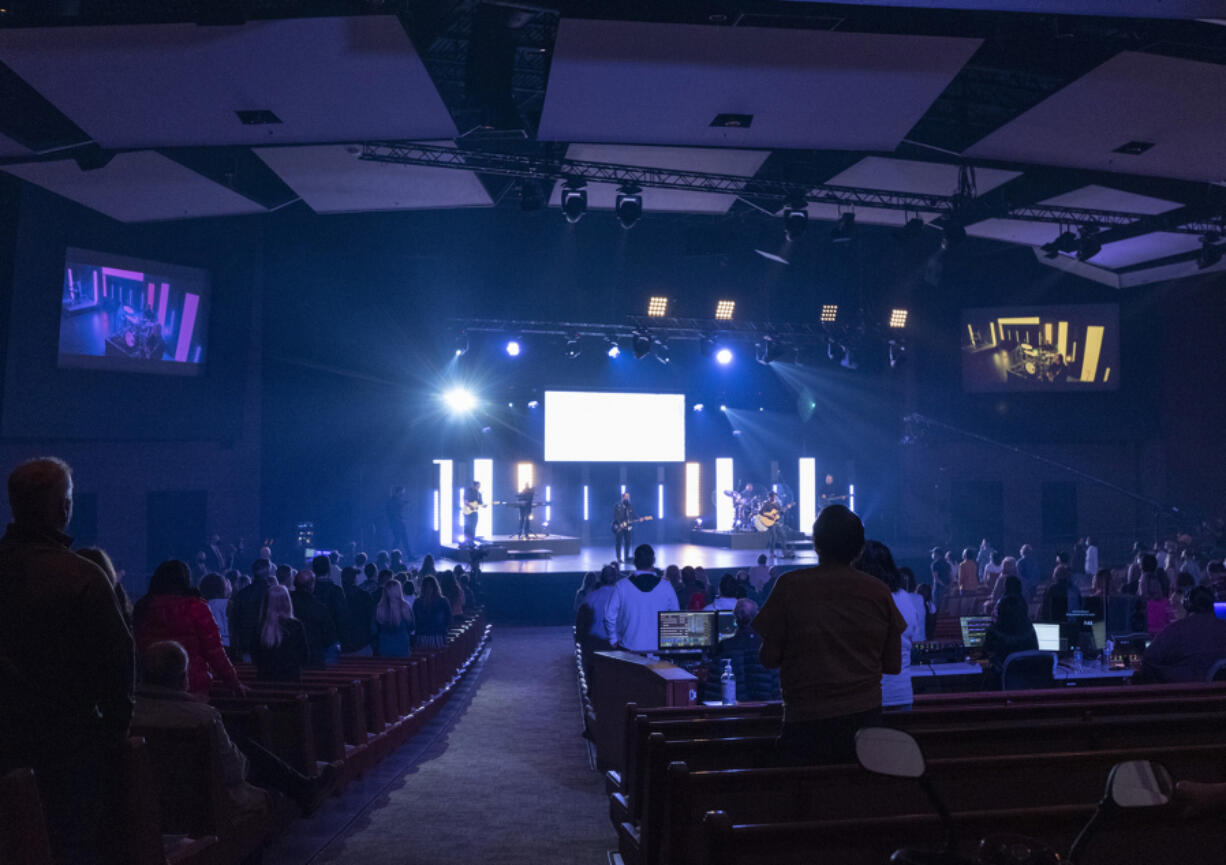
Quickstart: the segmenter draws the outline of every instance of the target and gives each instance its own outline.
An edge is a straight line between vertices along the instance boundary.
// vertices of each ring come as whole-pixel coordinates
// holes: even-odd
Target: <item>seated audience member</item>
[[[231,651],[235,657],[241,659],[249,655],[259,630],[260,617],[265,595],[270,585],[275,582],[269,560],[264,558],[257,558],[252,565],[252,583],[233,594],[229,607]]]
[[[994,621],[985,631],[983,649],[989,663],[985,670],[984,689],[989,690],[999,690],[1002,686],[1002,676],[1004,663],[1008,656],[1016,652],[1038,649],[1037,635],[1027,613],[1027,605],[1022,593],[1023,589],[1020,579],[1013,578],[1016,582],[1016,592],[1006,592],[996,607]]]
[[[313,596],[326,607],[331,617],[334,631],[338,636],[342,631],[348,618],[347,609],[347,602],[344,590],[338,583],[342,572],[333,564],[333,557],[337,557],[335,550],[331,556],[317,556],[312,560],[311,569],[315,577],[312,592]],[[328,660],[335,660],[334,656]]]
[[[445,646],[448,632],[451,625],[451,604],[442,596],[436,577],[430,573],[421,578],[419,597],[413,602],[412,609],[416,630],[414,645],[423,648],[441,648]]]
[[[750,582],[748,569],[741,569],[735,575],[736,585],[735,596],[737,600],[745,598],[752,600],[757,604],[758,600],[757,593]]]
[[[1187,615],[1186,602],[1189,592],[1196,586],[1198,581],[1194,575],[1187,571],[1181,571],[1177,576],[1175,588],[1170,595],[1170,603],[1173,620],[1178,620],[1183,618]]]
[[[387,586],[375,610],[374,619],[376,654],[380,657],[410,657],[412,650],[411,640],[414,629],[414,618],[412,606],[405,600],[401,584],[393,579]]]
[[[1067,565],[1060,564],[1054,568],[1051,583],[1043,596],[1039,619],[1045,622],[1065,622],[1069,611],[1082,609],[1082,600],[1080,592],[1071,580],[1071,571]]]
[[[576,593],[573,605],[573,612],[577,614],[580,608],[583,604],[588,594],[596,589],[599,584],[599,575],[595,572],[587,572],[584,575],[580,586]]]
[[[703,687],[704,700],[714,701],[722,699],[721,676],[725,660],[729,660],[736,682],[736,698],[738,702],[779,700],[781,696],[778,671],[763,666],[760,659],[761,637],[753,630],[752,623],[759,610],[758,604],[748,599],[741,599],[736,602],[733,612],[737,625],[736,635],[720,641],[717,651],[709,668]]]
[[[979,587],[979,567],[974,557],[974,551],[970,548],[965,548],[962,553],[962,557],[957,568],[957,582],[960,592],[965,593],[976,592]]]
[[[301,681],[301,669],[308,664],[310,653],[307,635],[302,622],[294,618],[292,601],[289,592],[284,586],[276,585],[268,589],[259,622],[257,637],[251,651],[253,661],[257,668],[257,678],[266,681],[278,681],[297,682]]]
[[[1226,658],[1226,622],[1214,616],[1214,599],[1212,591],[1206,587],[1198,586],[1190,591],[1188,597],[1188,616],[1172,623],[1156,636],[1144,652],[1141,670],[1137,678],[1138,682],[1155,683],[1187,683],[1204,681],[1210,668],[1216,661]]]
[[[706,594],[704,605],[714,599],[715,595],[715,587],[712,582],[704,567],[700,566],[695,566],[695,578],[701,588]]]
[[[1220,601],[1226,601],[1226,564],[1218,560],[1208,562],[1203,580],[1203,584],[1212,590],[1216,599]]]
[[[585,653],[609,649],[610,645],[604,617],[606,608],[620,574],[615,567],[606,565],[602,570],[598,578],[597,586],[588,594],[576,615],[576,628],[580,644]]]
[[[759,554],[756,564],[749,569],[749,580],[757,593],[761,594],[764,587],[771,577],[770,569],[767,564],[767,556],[764,554]]]
[[[224,725],[220,712],[188,691],[190,660],[185,648],[175,641],[159,641],[146,646],[141,655],[141,682],[136,691],[136,701],[132,724],[135,729],[179,729],[205,727],[211,728],[213,745],[231,803],[238,811],[262,811],[268,808],[266,791],[247,783],[247,759],[231,740]]]
[[[675,591],[679,591],[683,585],[681,570],[677,565],[670,565],[665,568],[664,574],[664,578]]]
[[[369,593],[363,590],[356,584],[357,572],[356,567],[348,567],[342,570],[341,583],[346,595],[347,609],[345,626],[341,634],[342,652],[370,654],[374,602]],[[360,552],[358,557],[365,557]]]
[[[189,569],[183,561],[169,560],[159,565],[151,578],[148,591],[133,607],[134,635],[138,650],[142,652],[155,642],[176,641],[187,651],[190,663],[189,690],[197,696],[207,697],[211,683],[215,678],[237,691],[244,690],[236,672],[222,645],[218,628],[208,605],[191,586]]]
[[[881,724],[881,675],[901,673],[901,636],[907,625],[884,583],[850,566],[864,548],[864,531],[860,519],[843,505],[830,505],[823,509],[813,527],[814,547],[821,563],[816,567],[783,573],[752,625],[762,639],[761,659],[766,668],[780,668],[784,713],[779,749],[782,760],[796,764],[855,762],[854,740],[857,729]]]
[[[881,680],[882,708],[910,709],[914,701],[909,668],[912,643],[925,640],[925,620],[919,609],[911,600],[911,596],[905,589],[889,548],[879,541],[867,540],[860,556],[853,565],[859,570],[879,579],[890,590],[895,606],[907,624],[900,637],[901,653],[901,669],[899,674],[883,674]]]
[[[652,652],[658,648],[658,612],[678,610],[676,594],[672,586],[661,578],[654,569],[655,557],[654,549],[650,545],[640,544],[634,551],[634,573],[616,584],[605,610],[605,624],[611,646],[637,652]]]
[[[23,766],[34,770],[54,860],[62,865],[101,865],[118,860],[114,803],[120,801],[121,777],[118,756],[128,729],[133,706],[134,648],[111,578],[95,563],[72,552],[66,530],[72,518],[73,482],[70,466],[57,458],[41,458],[19,464],[7,479],[12,520],[0,541],[0,636],[4,657],[0,669],[0,773]]]
[[[1165,571],[1159,570],[1143,582],[1146,595],[1145,603],[1147,631],[1151,636],[1156,636],[1176,619],[1171,600]]]
[[[466,603],[466,599],[457,579],[457,575],[453,572],[444,571],[439,577],[439,584],[442,595],[446,598],[451,606],[452,620],[461,619],[464,615],[464,611]]]
[[[316,577],[313,570],[303,570],[298,572],[295,578],[295,590],[292,595],[293,616],[302,623],[310,650],[306,667],[313,669],[324,669],[335,648],[338,637],[331,614],[327,607],[314,597],[313,592]]]
[[[229,624],[227,612],[229,603],[230,585],[222,575],[215,573],[210,573],[203,578],[199,585],[199,591],[206,602],[217,625],[222,646],[228,648],[230,644],[229,637]]]
[[[77,555],[94,563],[100,567],[111,584],[125,621],[130,631],[132,624],[132,603],[108,554],[100,548],[84,548],[77,551]]]
[[[720,581],[718,596],[709,604],[705,605],[702,609],[706,610],[727,611],[735,609],[737,599],[736,595],[737,585],[736,577],[729,573],[725,573]]]

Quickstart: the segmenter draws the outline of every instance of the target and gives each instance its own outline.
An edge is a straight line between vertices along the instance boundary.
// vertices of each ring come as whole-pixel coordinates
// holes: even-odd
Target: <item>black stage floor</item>
[[[498,574],[580,574],[590,571],[597,571],[614,560],[614,551],[611,545],[582,547],[577,554],[559,555],[546,559],[487,561],[482,566],[482,571],[491,581]],[[708,570],[732,570],[750,566],[756,563],[757,556],[765,551],[761,544],[753,549],[732,549],[685,543],[655,545],[657,567],[663,568],[669,565],[703,567]],[[791,566],[816,564],[816,555],[811,548],[798,549],[796,559],[779,559],[778,564]],[[466,557],[454,559],[443,558],[449,565],[466,564]]]

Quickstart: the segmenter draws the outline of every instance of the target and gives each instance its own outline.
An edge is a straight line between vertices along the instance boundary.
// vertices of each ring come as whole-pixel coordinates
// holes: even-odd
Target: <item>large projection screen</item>
[[[572,391],[545,391],[545,441],[544,458],[546,462],[681,462],[685,460],[685,394],[576,392]]]

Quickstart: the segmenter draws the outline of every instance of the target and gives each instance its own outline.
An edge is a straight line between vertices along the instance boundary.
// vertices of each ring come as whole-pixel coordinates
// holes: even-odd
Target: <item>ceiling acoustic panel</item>
[[[826,182],[831,185],[894,191],[915,194],[952,195],[957,191],[958,165],[872,156],[868,156]],[[976,193],[982,195],[1020,176],[1022,172],[995,168],[975,167]]]
[[[0,157],[6,157],[29,156],[31,152],[30,150],[7,136],[0,134]]]
[[[474,173],[462,170],[366,161],[359,159],[356,146],[325,145],[297,147],[261,148],[256,150],[257,155],[317,213],[406,210],[492,205],[492,200]]]
[[[560,22],[539,131],[542,140],[743,147],[893,150],[943,91],[981,43],[979,39],[566,19]],[[720,115],[741,116],[736,125],[712,125]]]
[[[260,205],[153,151],[119,153],[105,166],[96,170],[82,171],[74,160],[66,160],[8,165],[0,169],[123,222],[134,222],[259,213],[266,212]]]
[[[0,30],[0,59],[105,148],[123,148],[325,142],[387,138],[452,138],[456,133],[453,121],[397,18],[391,15],[254,21],[238,27],[202,27],[191,23],[92,27],[19,28]],[[237,112],[252,112],[251,123],[244,123]]]
[[[1222,97],[1226,90],[1226,66],[1125,50],[979,141],[965,152],[968,157],[1032,163],[1210,182],[1226,181],[1226,112],[1222,110]]]
[[[763,151],[716,148],[643,147],[600,144],[571,144],[567,150],[567,159],[618,164],[629,166],[691,171],[751,177],[756,173],[769,154]],[[736,199],[733,195],[651,188],[643,191],[644,212],[726,213]],[[589,209],[614,209],[618,186],[608,183],[588,183],[587,188]],[[559,207],[562,181],[554,185],[549,206]]]

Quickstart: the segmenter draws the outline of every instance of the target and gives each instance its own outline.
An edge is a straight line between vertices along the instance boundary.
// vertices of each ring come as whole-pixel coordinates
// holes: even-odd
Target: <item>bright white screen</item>
[[[680,394],[613,393],[545,391],[545,462],[680,462],[685,460],[685,396]]]

